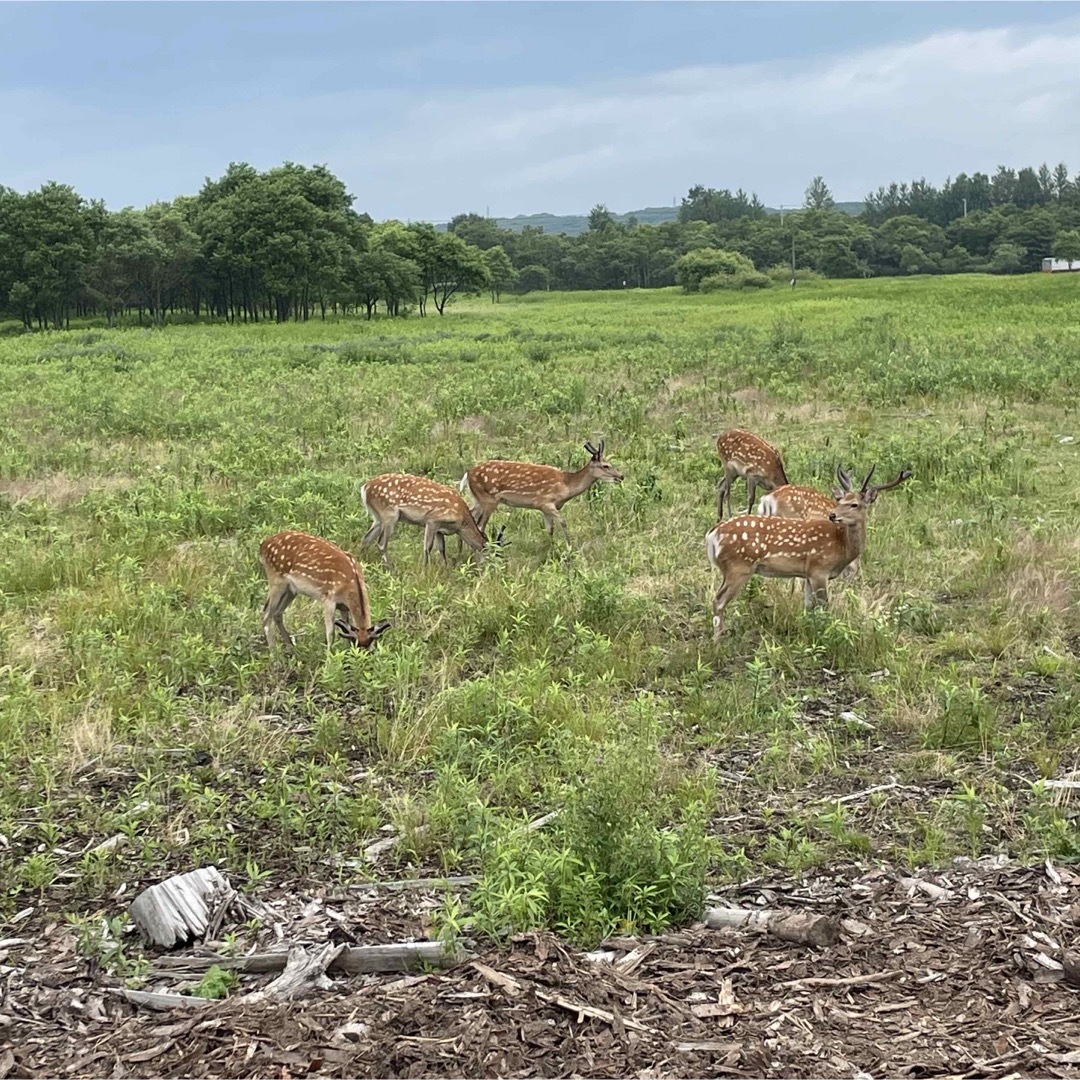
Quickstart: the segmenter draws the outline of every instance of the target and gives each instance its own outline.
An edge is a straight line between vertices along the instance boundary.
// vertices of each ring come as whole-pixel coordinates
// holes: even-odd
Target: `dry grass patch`
[[[86,704],[79,715],[63,734],[58,750],[60,758],[68,770],[73,774],[83,770],[106,757],[114,748],[112,711],[106,707],[100,707],[91,701]]]
[[[61,471],[40,479],[0,480],[0,495],[7,496],[13,506],[30,501],[42,501],[52,509],[63,510],[81,501],[90,491],[101,491],[110,492],[130,488],[136,483],[135,478],[123,475],[108,475],[93,477],[71,478]]]

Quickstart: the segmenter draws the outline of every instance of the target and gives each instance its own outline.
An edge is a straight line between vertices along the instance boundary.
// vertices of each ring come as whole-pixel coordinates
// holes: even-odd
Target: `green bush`
[[[750,259],[739,253],[716,248],[701,248],[687,253],[680,257],[675,264],[677,282],[688,292],[709,291],[718,288],[741,288],[745,285],[760,287],[762,283],[768,285],[768,279],[757,271]],[[704,289],[703,282],[710,280],[709,289]]]

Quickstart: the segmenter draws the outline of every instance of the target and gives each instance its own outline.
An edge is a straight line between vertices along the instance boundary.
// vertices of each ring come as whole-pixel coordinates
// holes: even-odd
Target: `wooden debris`
[[[742,1044],[729,1041],[703,1040],[701,1041],[693,1041],[677,1042],[674,1047],[677,1052],[687,1053],[692,1052],[709,1052],[729,1054],[735,1052],[741,1052]]]
[[[900,970],[895,969],[887,971],[847,977],[812,977],[784,982],[777,984],[779,988],[794,989],[813,987],[844,987],[880,984],[894,979],[903,974]]]
[[[478,961],[474,961],[469,965],[489,982],[500,987],[512,997],[519,996],[524,990],[524,986],[516,979],[511,976],[501,973]]]
[[[165,948],[205,935],[209,926],[211,905],[217,894],[231,892],[231,886],[215,867],[208,866],[180,875],[174,876],[144,890],[130,905],[129,913],[141,933],[155,944]]]
[[[1065,982],[1072,986],[1080,987],[1080,952],[1068,950],[1062,955],[1062,964]]]
[[[541,1000],[577,1014],[578,1023],[582,1022],[583,1017],[591,1017],[612,1025],[616,1024],[617,1019],[625,1028],[650,1034],[656,1034],[656,1032],[644,1025],[631,1019],[620,1017],[616,1018],[615,1014],[607,1010],[597,1008],[581,1002],[576,1002],[558,995],[549,995],[538,990],[535,995]]]
[[[352,885],[355,890],[376,889],[395,891],[430,889],[435,890],[451,889],[471,886],[475,884],[478,879],[472,875],[462,875],[439,878],[413,878],[385,881],[375,881]]]
[[[916,891],[921,892],[935,901],[939,901],[951,898],[953,894],[952,890],[944,888],[919,878],[907,877],[900,877],[898,882],[907,890],[909,895],[913,895]]]
[[[416,971],[425,967],[450,968],[469,958],[467,954],[452,953],[442,942],[417,942],[370,946],[345,947],[330,960],[327,971],[334,973],[357,974]],[[200,974],[214,966],[245,973],[265,973],[284,970],[288,962],[288,953],[284,951],[251,954],[243,957],[232,957],[215,954],[180,957],[161,957],[154,972],[159,975]]]
[[[832,917],[808,912],[793,912],[731,908],[710,908],[705,913],[704,922],[711,929],[745,929],[767,933],[779,939],[793,943],[823,947],[834,945],[839,939],[839,922]]]
[[[108,989],[113,993],[124,998],[134,1004],[158,1011],[169,1011],[177,1009],[194,1009],[203,1007],[214,1003],[214,999],[171,993],[161,993],[113,987]]]
[[[301,948],[290,948],[286,965],[281,975],[263,989],[246,994],[238,999],[239,1004],[254,1004],[270,999],[285,1001],[298,997],[308,992],[324,978],[328,968],[344,950],[347,946],[329,943],[311,952]]]

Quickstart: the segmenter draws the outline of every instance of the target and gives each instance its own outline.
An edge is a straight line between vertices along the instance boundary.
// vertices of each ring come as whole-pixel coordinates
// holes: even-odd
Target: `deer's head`
[[[623,473],[614,467],[604,456],[605,441],[601,439],[599,447],[595,447],[589,442],[585,442],[585,451],[591,455],[588,467],[591,475],[602,482],[621,483],[624,478]]]

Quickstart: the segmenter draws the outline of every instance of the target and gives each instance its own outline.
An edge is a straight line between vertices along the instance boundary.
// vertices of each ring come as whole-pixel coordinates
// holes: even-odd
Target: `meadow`
[[[744,295],[685,296],[674,290],[531,295],[459,302],[443,318],[74,330],[0,338],[0,878],[5,916],[32,902],[77,921],[122,912],[119,886],[212,862],[248,889],[422,874],[476,874],[476,888],[435,913],[438,933],[481,935],[546,926],[588,945],[610,932],[654,932],[697,915],[709,883],[856,861],[920,868],[1000,850],[1019,860],[1074,860],[1080,852],[1074,804],[1045,782],[1077,769],[1080,548],[1080,303],[1075,276],[975,277],[823,282]],[[755,578],[729,610],[727,639],[714,646],[705,533],[716,521],[716,433],[738,424],[781,447],[791,481],[830,488],[837,463],[884,482],[906,466],[915,478],[874,505],[859,576],[832,582],[828,610],[804,613],[801,587]],[[509,547],[480,568],[466,554],[420,567],[422,530],[401,526],[391,544],[392,572],[358,542],[371,524],[358,495],[364,479],[396,469],[455,483],[473,462],[501,456],[577,468],[600,437],[626,482],[596,487],[564,509],[574,544],[548,539],[538,512],[499,510]],[[301,597],[286,613],[297,654],[270,653],[261,635],[259,541],[281,528],[307,529],[352,550],[364,563],[375,619],[394,623],[372,654],[324,645],[321,609]],[[363,849],[388,834],[400,842],[373,867]],[[556,810],[559,816],[531,832],[525,823]]]

